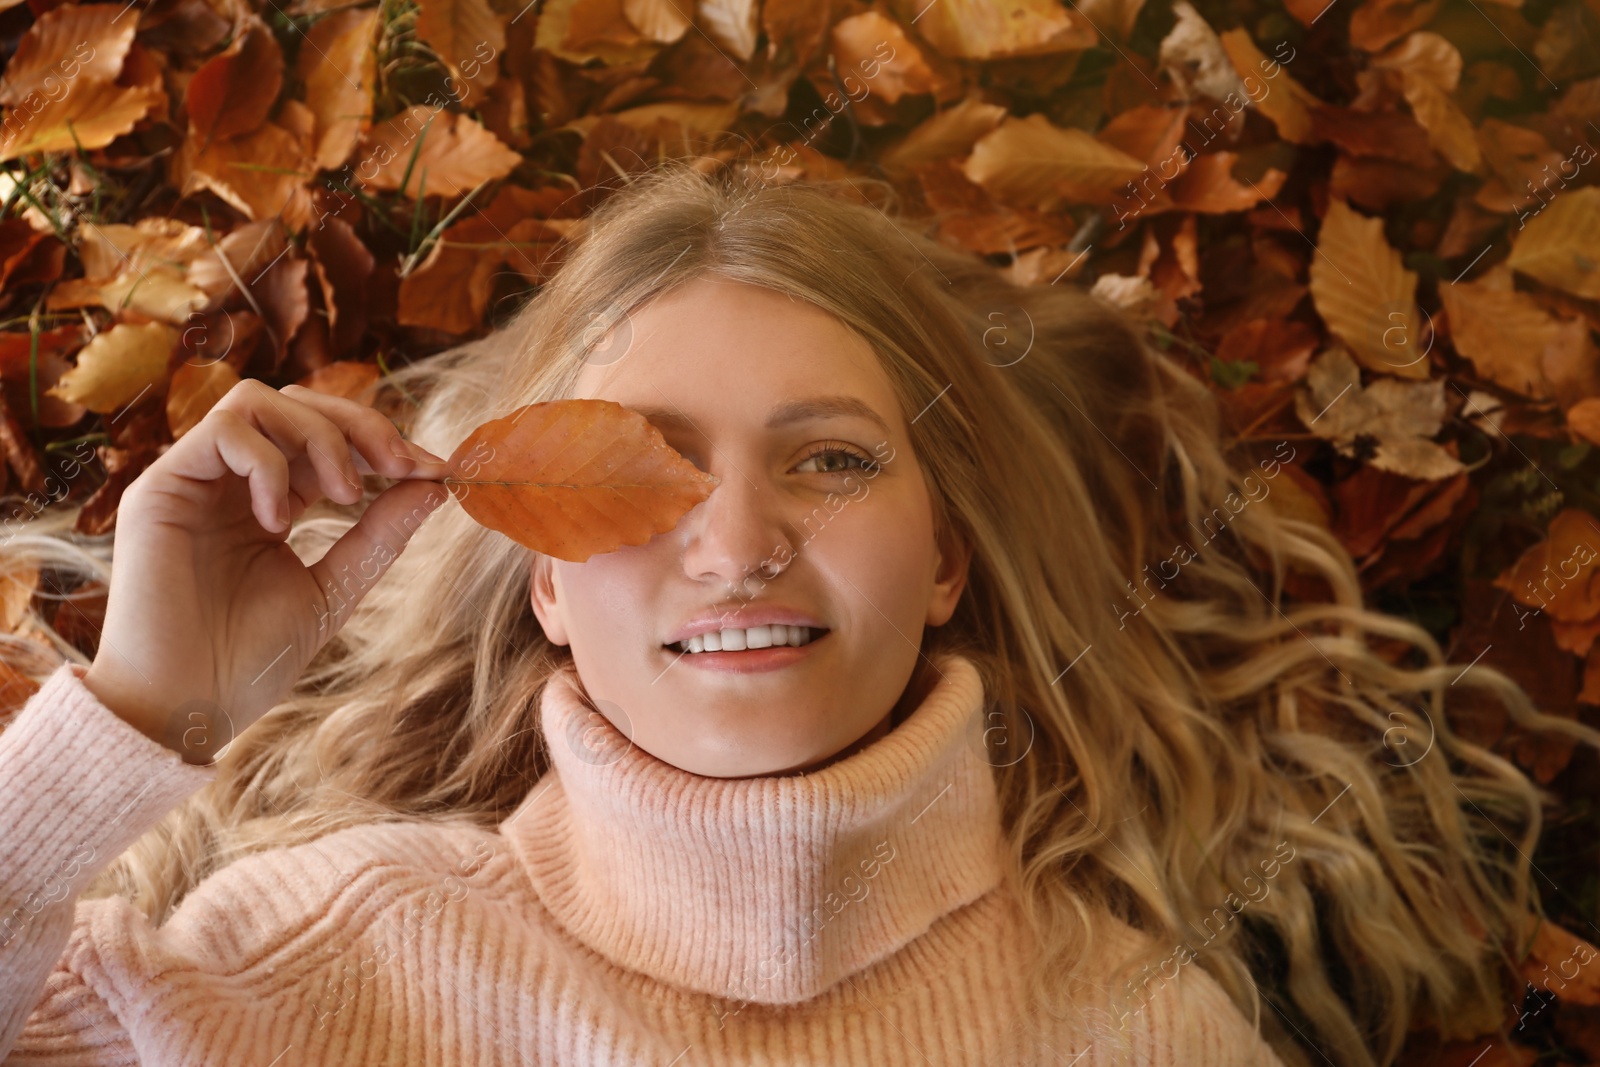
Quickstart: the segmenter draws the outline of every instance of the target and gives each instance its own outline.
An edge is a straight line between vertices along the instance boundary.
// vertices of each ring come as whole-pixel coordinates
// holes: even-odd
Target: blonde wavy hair
[[[1352,559],[1331,534],[1257,493],[1295,453],[1228,455],[1210,387],[1148,343],[1128,317],[1071,285],[1015,286],[990,263],[940,244],[900,212],[887,185],[871,179],[770,183],[744,165],[707,169],[672,163],[628,178],[592,211],[555,275],[499,330],[385,377],[374,401],[424,447],[448,455],[475,425],[526,403],[569,397],[596,329],[687,280],[710,273],[790,294],[825,309],[870,341],[892,380],[945,535],[973,546],[970,582],[952,621],[923,635],[925,656],[960,650],[980,668],[992,733],[1011,742],[993,761],[1014,879],[1037,945],[1029,1015],[1068,1017],[1070,989],[1093,957],[1096,916],[1106,909],[1150,934],[1155,947],[1119,972],[1135,1004],[1180,946],[1219,983],[1287,1063],[1390,1064],[1414,1020],[1462,1037],[1500,1026],[1538,902],[1528,871],[1549,795],[1505,759],[1452,733],[1445,698],[1501,701],[1516,724],[1600,744],[1600,731],[1535,710],[1523,689],[1492,667],[1451,665],[1424,628],[1366,608]],[[306,842],[356,823],[397,820],[496,826],[549,767],[535,709],[542,684],[571,654],[544,638],[529,605],[529,551],[449,506],[431,518],[279,706],[230,745],[214,779],[112,863],[85,895],[124,894],[159,924],[204,877],[245,854]],[[25,563],[107,581],[108,544],[70,535],[74,508],[51,509],[3,547],[5,567]],[[322,503],[298,523],[289,543],[309,561],[347,530],[361,509]],[[1290,568],[1327,592],[1326,600],[1280,604]],[[5,658],[38,680],[55,664],[12,639]],[[81,652],[56,637],[58,655],[84,662]]]

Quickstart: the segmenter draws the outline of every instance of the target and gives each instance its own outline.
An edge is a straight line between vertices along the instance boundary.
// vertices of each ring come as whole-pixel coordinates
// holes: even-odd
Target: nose
[[[758,479],[731,468],[717,472],[721,480],[711,494],[685,517],[684,528],[683,566],[687,577],[699,583],[714,582],[727,587],[720,592],[729,595],[744,593],[746,580],[758,587],[757,579],[772,579],[794,556],[788,523],[780,511],[782,495]]]

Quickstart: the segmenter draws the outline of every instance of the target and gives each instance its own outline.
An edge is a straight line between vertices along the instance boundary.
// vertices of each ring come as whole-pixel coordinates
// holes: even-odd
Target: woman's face
[[[721,482],[669,532],[577,564],[536,555],[532,583],[533,608],[549,640],[569,646],[584,687],[608,720],[648,754],[706,777],[737,777],[809,771],[875,740],[925,696],[930,670],[918,670],[922,630],[950,619],[966,581],[968,556],[963,549],[935,545],[932,503],[889,381],[868,343],[822,309],[764,288],[703,276],[653,300],[617,325],[578,378],[575,397],[609,399],[645,415],[677,451]],[[761,624],[774,610],[818,624],[811,646],[687,653],[669,645],[688,624],[709,617],[713,633],[758,627],[745,643],[761,643]]]

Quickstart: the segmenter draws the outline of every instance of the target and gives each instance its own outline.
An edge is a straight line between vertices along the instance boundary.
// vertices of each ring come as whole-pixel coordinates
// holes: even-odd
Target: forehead
[[[697,421],[716,412],[743,412],[765,423],[770,415],[789,418],[861,414],[863,408],[875,413],[894,431],[900,424],[896,400],[888,375],[868,342],[828,312],[812,304],[769,289],[715,277],[689,281],[635,310],[613,329],[613,342],[625,345],[622,356],[609,355],[609,363],[585,363],[575,384],[574,396],[612,400],[634,409],[676,409]]]

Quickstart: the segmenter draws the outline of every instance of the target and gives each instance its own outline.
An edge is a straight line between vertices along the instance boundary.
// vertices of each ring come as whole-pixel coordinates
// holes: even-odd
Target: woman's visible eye
[[[843,473],[849,470],[856,469],[872,473],[877,473],[881,466],[877,461],[856,449],[841,442],[828,441],[806,456],[802,463],[825,457],[844,457],[844,461],[855,460],[860,465],[854,468],[848,466],[818,471],[818,473]]]

